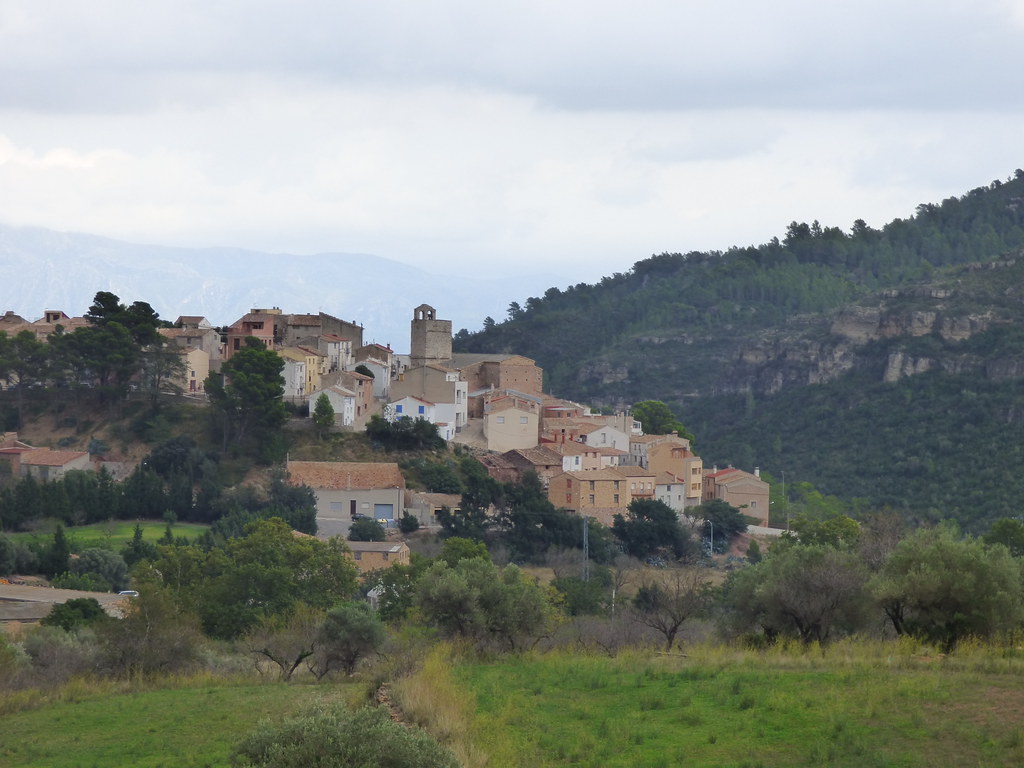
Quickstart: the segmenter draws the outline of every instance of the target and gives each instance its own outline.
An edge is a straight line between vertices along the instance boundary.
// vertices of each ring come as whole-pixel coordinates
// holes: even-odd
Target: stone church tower
[[[445,363],[452,359],[452,321],[436,319],[436,310],[425,303],[414,309],[414,317],[411,323],[410,363],[412,368],[431,363]]]

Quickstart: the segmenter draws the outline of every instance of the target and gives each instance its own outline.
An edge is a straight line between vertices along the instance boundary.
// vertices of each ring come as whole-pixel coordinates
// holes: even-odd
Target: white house
[[[354,426],[356,411],[356,393],[339,385],[336,385],[310,394],[310,417],[312,417],[316,402],[320,394],[325,394],[335,413],[335,425],[350,427]]]
[[[445,441],[450,441],[455,436],[455,426],[452,422],[440,421],[438,405],[425,399],[409,395],[390,403],[385,412],[385,418],[389,421],[393,422],[404,417],[415,419],[423,419],[436,426],[439,434]]]

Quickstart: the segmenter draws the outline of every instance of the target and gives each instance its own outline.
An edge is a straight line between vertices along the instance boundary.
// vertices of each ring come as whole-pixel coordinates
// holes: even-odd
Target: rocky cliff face
[[[956,349],[962,343],[1000,324],[1013,324],[1021,312],[1007,311],[1014,304],[1024,312],[1024,300],[1017,295],[1015,260],[1006,260],[984,268],[1006,270],[992,280],[1010,285],[1001,291],[1006,301],[999,306],[985,306],[974,287],[959,288],[960,279],[952,278],[952,283],[886,291],[858,304],[847,306],[830,318],[805,319],[799,331],[775,330],[738,343],[732,360],[726,360],[723,374],[707,394],[774,394],[789,387],[830,382],[865,364],[874,364],[882,380],[888,382],[938,369],[950,374],[972,374],[995,380],[1024,379],[1024,357],[1004,351],[990,357]],[[923,342],[932,349],[925,354],[914,348]],[[981,268],[976,266],[964,269],[967,274]]]

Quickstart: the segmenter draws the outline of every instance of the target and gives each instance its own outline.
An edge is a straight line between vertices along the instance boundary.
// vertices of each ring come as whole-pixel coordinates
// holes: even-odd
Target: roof
[[[524,361],[528,364],[536,364],[533,360],[517,354],[501,353],[453,353],[451,359],[452,366],[460,369],[468,366],[485,363],[499,363],[517,359]]]
[[[289,480],[293,485],[305,484],[314,489],[337,490],[369,490],[391,488],[405,488],[405,481],[397,463],[341,462],[293,461],[288,463]]]
[[[299,314],[291,314],[287,316],[287,326],[321,326],[321,320],[319,315]]]
[[[380,552],[397,553],[409,547],[403,542],[376,542],[354,541],[346,541],[347,546],[354,552]]]
[[[422,501],[434,506],[447,506],[454,509],[461,505],[462,498],[460,494],[433,493],[431,492],[414,492],[412,495],[413,502]]]
[[[596,447],[573,441],[562,443],[546,443],[544,447],[561,456],[569,456],[591,454],[599,454]]]
[[[538,446],[539,447],[520,449],[513,449],[502,455],[507,456],[510,454],[515,454],[521,457],[530,463],[536,465],[561,465],[562,461],[562,456],[546,447]]]
[[[562,474],[578,480],[586,481],[595,480],[616,480],[620,481],[624,479],[623,473],[619,470],[623,468],[604,468],[600,469],[583,470],[567,472]]]
[[[616,468],[622,475],[632,477],[655,477],[655,473],[647,469],[641,467],[631,466],[620,466]]]
[[[88,452],[74,451],[53,451],[44,448],[26,452],[21,455],[21,465],[48,466],[63,466],[83,457],[89,457]]]
[[[401,403],[407,400],[413,400],[427,405],[433,406],[437,405],[433,402],[417,396],[413,395],[407,395],[400,398],[393,399],[390,401],[392,405],[393,404]]]

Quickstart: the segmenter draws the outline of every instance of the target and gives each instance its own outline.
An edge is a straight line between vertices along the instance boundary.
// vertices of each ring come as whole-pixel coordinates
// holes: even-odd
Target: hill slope
[[[1021,382],[1024,372],[1024,172],[936,205],[920,205],[914,216],[873,231],[858,221],[849,235],[831,227],[792,223],[784,240],[720,253],[661,254],[594,285],[580,285],[512,306],[506,322],[489,324],[478,335],[460,334],[455,343],[461,350],[514,349],[539,361],[555,394],[595,404],[621,406],[652,397],[672,404],[695,433],[706,463],[753,465],[815,483],[823,491],[928,516],[953,516],[972,526],[1014,511],[1020,488],[1012,473],[1021,430]]]

